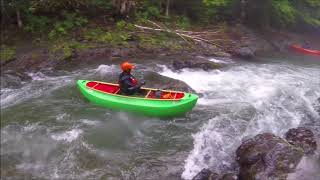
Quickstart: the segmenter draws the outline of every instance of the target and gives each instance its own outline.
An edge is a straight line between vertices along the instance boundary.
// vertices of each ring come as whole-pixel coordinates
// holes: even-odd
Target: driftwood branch
[[[172,30],[166,27],[160,25],[152,21],[148,20],[147,22],[149,22],[153,27],[144,26],[138,25],[133,25],[137,28],[143,31],[145,30],[152,31],[161,32],[165,32],[173,34],[178,36],[185,41],[190,44],[190,41],[187,40],[191,40],[195,42],[200,42],[216,46],[223,49],[223,47],[216,42],[219,41],[219,42],[224,41],[220,39],[216,40],[212,40],[212,37],[213,36],[217,36],[219,32],[222,32],[220,30],[216,31],[196,31],[176,30]],[[207,38],[210,37],[211,37],[211,38]]]

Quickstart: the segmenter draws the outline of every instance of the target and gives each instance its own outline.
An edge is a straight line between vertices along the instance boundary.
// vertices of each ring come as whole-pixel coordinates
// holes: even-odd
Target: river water
[[[107,65],[101,64],[93,67],[81,68],[79,70],[29,73],[33,80],[24,83],[18,88],[1,88],[1,179],[20,179],[24,178],[51,179],[190,179],[203,168],[209,168],[219,173],[229,171],[236,171],[238,167],[235,161],[235,150],[240,145],[241,140],[263,132],[271,132],[282,137],[287,130],[294,127],[305,126],[320,130],[320,117],[317,109],[320,105],[317,99],[320,97],[320,59],[301,56],[259,59],[252,61],[209,59],[226,66],[219,70],[206,71],[186,69],[178,72],[172,70],[167,66],[160,63],[151,64],[146,68],[142,64],[138,64],[137,69],[142,69],[138,76],[143,77],[143,71],[151,70],[166,76],[184,81],[196,91],[201,96],[196,107],[184,117],[175,118],[166,120],[162,119],[143,117],[122,112],[115,112],[92,105],[85,100],[76,88],[75,81],[79,79],[91,79],[109,81],[115,81],[119,72],[118,65]],[[319,166],[315,166],[320,160],[306,160],[302,162],[297,173],[292,175],[291,179],[299,179],[299,177],[320,179]],[[147,82],[151,87],[153,82]]]

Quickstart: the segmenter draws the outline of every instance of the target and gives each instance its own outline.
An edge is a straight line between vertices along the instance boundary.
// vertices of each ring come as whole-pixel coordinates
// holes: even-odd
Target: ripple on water
[[[61,133],[59,133],[51,135],[51,137],[55,140],[60,141],[64,141],[69,143],[77,139],[78,139],[78,138],[83,132],[83,130],[79,129],[72,129],[72,130]]]

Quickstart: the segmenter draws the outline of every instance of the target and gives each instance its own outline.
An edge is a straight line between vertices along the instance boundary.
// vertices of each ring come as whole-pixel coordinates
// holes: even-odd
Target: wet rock
[[[211,171],[208,169],[205,168],[203,169],[195,176],[194,176],[192,180],[238,180],[238,176],[237,173],[233,172],[230,172],[220,175]]]
[[[240,166],[240,179],[286,179],[288,173],[294,171],[297,165],[300,161],[303,155],[303,151],[301,149],[291,145],[283,139],[274,135],[270,133],[264,133],[256,136],[243,142],[238,148],[236,152],[238,162]]]
[[[196,176],[191,179],[194,180],[218,180],[218,176],[220,176],[216,173],[214,173],[208,169],[202,169]]]
[[[234,172],[229,172],[231,173],[227,173],[223,175],[220,179],[221,180],[238,180],[239,178],[238,179],[238,174]]]
[[[297,127],[299,128],[294,128],[289,130],[286,134],[285,136],[287,141],[291,144],[298,147],[302,148],[306,154],[312,154],[317,148],[317,144],[313,133],[311,130],[304,127]]]
[[[199,52],[204,55],[209,56],[226,57],[231,57],[231,54],[228,53],[224,51],[220,48],[214,45],[209,44],[204,42],[199,42],[198,45],[199,45],[198,52]]]
[[[122,48],[122,49],[120,48],[118,49],[112,49],[111,52],[111,56],[114,57],[126,57],[128,56],[130,52],[128,48]]]
[[[26,81],[31,79],[27,74],[23,73],[22,73],[11,71],[10,70],[2,73],[0,79],[1,77],[1,88],[17,88],[21,87],[23,81]]]
[[[161,75],[155,72],[154,72],[149,71],[145,72],[143,76],[144,80],[147,84],[146,83],[146,87],[151,87],[157,89],[175,90],[177,91],[190,92],[195,93],[195,91],[184,82],[179,80],[174,79],[164,76]],[[137,78],[139,79],[138,76]]]
[[[316,100],[317,101],[313,103],[314,108],[318,113],[320,116],[320,97]]]
[[[197,68],[202,69],[206,71],[214,69],[217,69],[221,67],[220,65],[210,61],[206,60],[202,58],[195,58],[197,59],[185,60],[174,60],[172,64],[174,69],[177,70],[179,70],[185,68]]]
[[[231,58],[232,56],[232,55],[226,52],[222,51],[216,51],[210,54],[206,54],[204,55],[209,55],[210,57],[210,55],[214,56],[219,57]]]
[[[238,49],[234,51],[234,56],[247,59],[251,59],[255,57],[254,51],[248,47],[244,47],[239,49]]]

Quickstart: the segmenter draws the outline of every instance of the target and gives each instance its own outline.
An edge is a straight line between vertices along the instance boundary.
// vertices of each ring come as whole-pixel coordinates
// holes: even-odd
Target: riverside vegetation
[[[63,0],[59,1],[51,0],[40,1],[30,0],[23,1],[9,0],[1,0],[2,16],[1,64],[15,58],[20,49],[21,41],[32,42],[33,47],[46,47],[54,57],[57,53],[63,53],[62,59],[69,59],[75,51],[104,46],[115,47],[131,47],[138,44],[140,48],[149,49],[165,48],[173,51],[177,50],[194,49],[194,43],[203,42],[226,49],[233,45],[228,40],[227,32],[231,29],[235,31],[242,31],[233,28],[234,24],[241,23],[256,29],[268,29],[272,28],[299,32],[319,32],[320,22],[320,0],[267,0],[262,2],[251,0],[205,0],[201,1],[195,0],[186,1],[180,0]],[[205,30],[215,31],[210,34],[197,32]],[[137,28],[142,27],[152,27],[152,30]],[[164,31],[154,31],[161,26]],[[180,31],[173,33],[173,29]],[[195,32],[191,38],[190,33]]]

